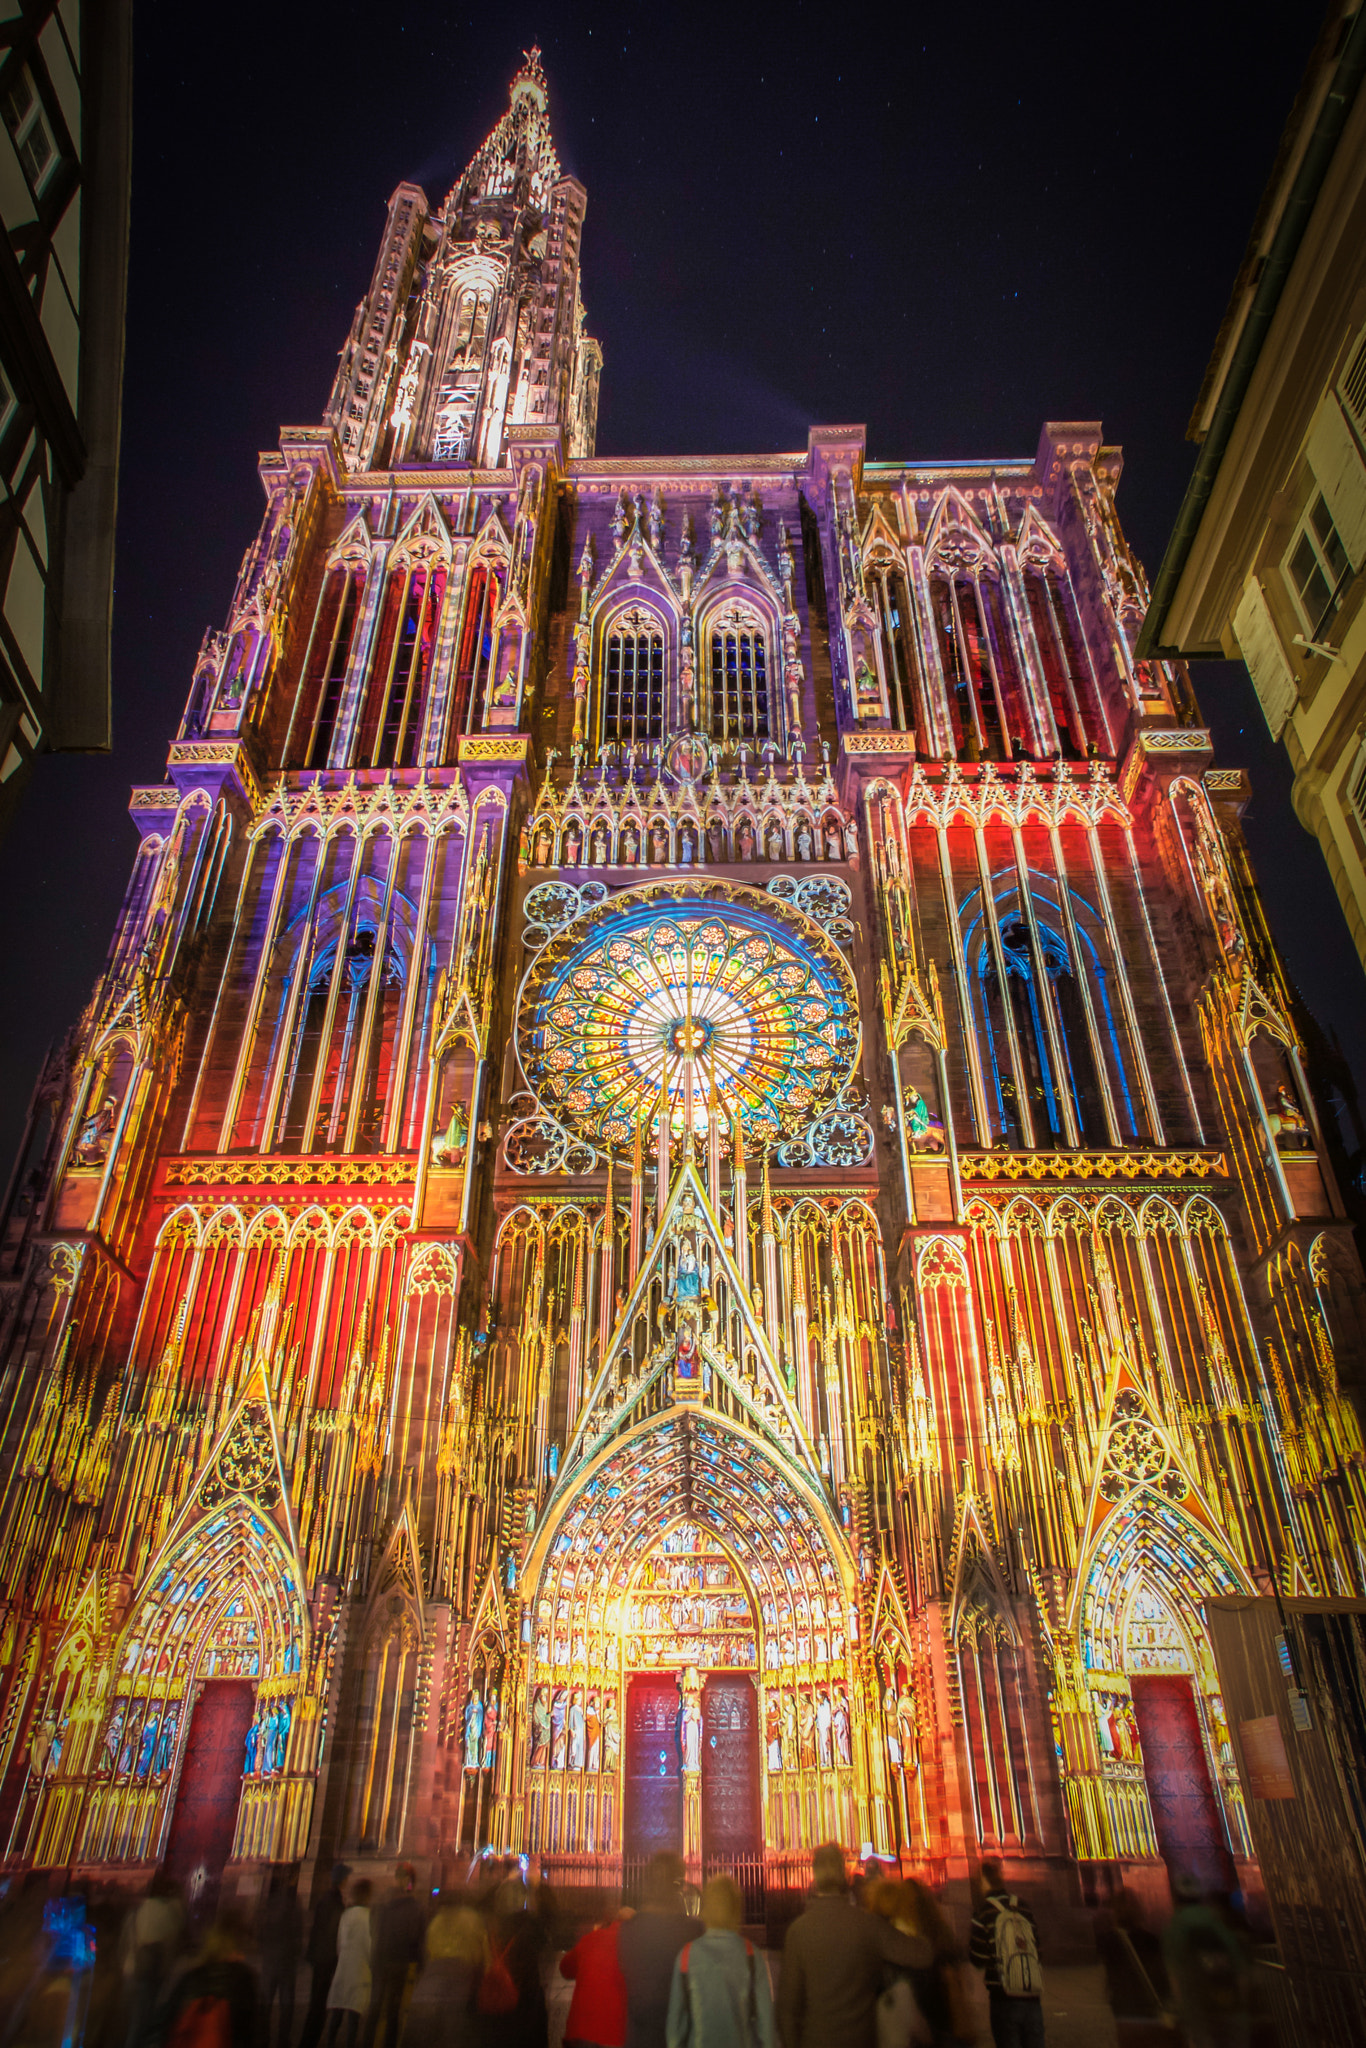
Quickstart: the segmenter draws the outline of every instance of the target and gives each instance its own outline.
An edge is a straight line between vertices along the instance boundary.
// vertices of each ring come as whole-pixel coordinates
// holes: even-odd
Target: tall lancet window
[[[361,605],[365,571],[360,566],[334,569],[326,580],[320,597],[304,685],[299,697],[305,712],[292,738],[288,756],[293,767],[326,768],[341,706],[348,665]]]
[[[457,733],[472,729],[479,719],[481,694],[486,688],[493,651],[494,621],[499,601],[499,587],[493,568],[477,563],[470,571],[456,661],[453,719],[453,731]]]
[[[887,561],[873,565],[868,580],[877,602],[887,654],[887,684],[893,729],[911,732],[916,725],[915,672],[913,662],[909,603],[903,575]]]
[[[604,743],[638,743],[662,739],[664,728],[664,637],[659,621],[646,612],[634,611],[615,620],[607,636],[604,653],[602,703],[602,739]]]
[[[392,570],[353,765],[364,768],[410,767],[415,766],[436,631],[446,582],[445,568],[410,563]]]
[[[1019,1147],[1100,1147],[1136,1139],[1138,1133],[1108,973],[1093,928],[1099,926],[1094,910],[1072,889],[1064,902],[1059,887],[1045,876],[1024,896],[1014,869],[1004,869],[993,877],[992,902],[984,911],[981,890],[974,890],[964,907],[964,946],[974,980],[981,1074],[989,1126],[988,1140]]]
[[[936,577],[930,588],[958,748],[968,759],[1003,758],[1007,752],[998,682],[975,577],[964,575]]]
[[[712,737],[722,743],[743,740],[765,740],[772,737],[768,654],[764,626],[755,615],[735,605],[710,624],[710,725]]]
[[[376,1141],[383,1105],[381,1083],[389,1065],[403,989],[402,963],[392,946],[377,960],[377,930],[372,923],[357,926],[343,948],[339,939],[322,951],[314,963],[299,1011],[287,1069],[282,1113],[275,1140],[280,1150],[309,1153],[351,1148],[368,1151]]]

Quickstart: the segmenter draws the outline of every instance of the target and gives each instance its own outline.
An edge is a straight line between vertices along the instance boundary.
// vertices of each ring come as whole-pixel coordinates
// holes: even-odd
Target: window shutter
[[[1339,393],[1344,409],[1362,441],[1366,444],[1366,332],[1360,338],[1339,385]]]
[[[1298,700],[1296,682],[1259,583],[1254,576],[1250,576],[1233,618],[1234,632],[1273,737],[1278,740]]]
[[[1366,559],[1366,468],[1335,394],[1329,392],[1320,406],[1310,430],[1307,451],[1310,464],[1355,571]]]
[[[1348,777],[1347,792],[1349,804],[1362,830],[1366,833],[1366,745],[1359,752]]]

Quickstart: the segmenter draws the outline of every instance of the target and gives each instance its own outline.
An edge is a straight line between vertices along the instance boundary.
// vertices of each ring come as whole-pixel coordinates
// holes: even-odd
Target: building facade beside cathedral
[[[614,1887],[659,1846],[741,1875],[754,1912],[800,1884],[822,1838],[955,1884],[989,1851],[1065,1903],[1106,1872],[1157,1895],[1170,1865],[1256,1880],[1203,1602],[1222,1595],[1366,1593],[1359,1373],[1361,1276],[1238,827],[1245,778],[1217,765],[1182,668],[1132,656],[1147,591],[1114,509],[1122,459],[1094,424],[1046,425],[1033,458],[989,463],[867,459],[861,427],[817,426],[796,453],[602,460],[593,454],[600,357],[579,298],[585,190],[558,167],[536,52],[513,80],[509,110],[440,207],[402,185],[321,426],[286,430],[260,466],[266,508],[221,628],[205,635],[164,782],[132,793],[139,846],[104,976],[38,1088],[0,1244],[0,1836],[9,1868],[68,1866],[138,1883],[159,1862],[192,1887],[256,1888],[266,1864],[414,1861],[438,1883],[484,1846],[527,1853],[557,1886]]]

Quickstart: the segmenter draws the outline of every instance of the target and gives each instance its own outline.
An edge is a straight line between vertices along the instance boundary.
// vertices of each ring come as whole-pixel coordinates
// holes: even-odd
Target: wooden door
[[[1160,1853],[1171,1871],[1186,1871],[1210,1888],[1231,1889],[1236,1881],[1217,1798],[1211,1781],[1191,1681],[1178,1675],[1134,1676],[1132,1690],[1143,1755],[1143,1765]]]
[[[740,1674],[713,1674],[706,1679],[703,1690],[702,1791],[702,1847],[704,1866],[719,1869],[763,1852],[758,1767],[758,1725],[756,1691],[750,1677]]]
[[[205,1684],[191,1720],[165,1857],[167,1870],[188,1885],[196,1899],[206,1884],[215,1885],[231,1853],[244,1769],[246,1736],[255,1712],[255,1689],[248,1680],[213,1680]]]
[[[660,1850],[682,1850],[682,1782],[679,1734],[679,1690],[673,1674],[638,1674],[628,1681],[625,1756],[625,1849],[628,1856],[646,1857]]]

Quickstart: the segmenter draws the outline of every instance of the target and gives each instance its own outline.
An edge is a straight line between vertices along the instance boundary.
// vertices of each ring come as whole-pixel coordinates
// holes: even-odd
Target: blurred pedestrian
[[[627,1996],[626,2048],[665,2048],[674,1963],[680,1950],[698,1929],[698,1922],[683,1911],[682,1897],[684,1870],[681,1858],[666,1850],[653,1855],[646,1871],[642,1910],[622,1927],[618,1940],[618,1956]]]
[[[1249,1958],[1243,1941],[1218,1906],[1206,1897],[1198,1878],[1179,1871],[1171,1878],[1176,1907],[1162,1937],[1162,1952],[1180,2020],[1190,2048],[1246,2048],[1250,2038],[1249,1987]]]
[[[338,1930],[346,1904],[344,1887],[350,1875],[350,1866],[339,1862],[333,1864],[328,1888],[316,1899],[305,1954],[311,1970],[310,1994],[299,2048],[317,2048],[326,2021],[328,1996],[336,1967]]]
[[[684,1945],[675,1963],[667,2022],[667,2048],[775,2048],[775,2029],[767,1968],[743,1934],[743,1895],[733,1877],[718,1873],[704,1887],[701,1904],[702,1934]]]
[[[548,2048],[548,2013],[542,1977],[542,1962],[546,1937],[545,1922],[519,1876],[501,1881],[493,1897],[488,1928],[489,1959],[476,1996],[476,2007],[484,2017],[483,2037],[501,2048]]]
[[[402,2004],[411,1973],[422,1965],[425,1918],[415,1895],[416,1876],[412,1864],[402,1863],[396,1867],[393,1885],[387,1897],[374,1909],[372,1920],[372,1993],[363,2036],[363,2048],[374,2048],[379,2030],[383,2025],[383,2048],[398,2048]]]
[[[474,1998],[488,1958],[487,1934],[482,1917],[453,1893],[443,1892],[424,1935],[424,1961],[408,2006],[403,2037],[403,2048],[464,2048],[474,2035]]]
[[[928,1964],[896,1973],[907,1979],[933,2048],[949,2048],[969,2027],[961,1975],[963,1956],[949,1923],[929,1888],[917,1880],[883,1881],[875,1890],[871,1906],[902,1935],[921,1937],[930,1944],[931,1954]]]
[[[617,1918],[587,1930],[560,1959],[559,1974],[575,1983],[565,2027],[565,2048],[624,2048],[627,2026],[627,1992],[618,1952],[619,1939],[625,1919]]]
[[[825,1843],[814,1852],[812,1869],[815,1896],[786,1932],[777,2004],[777,2028],[785,2048],[873,2048],[877,2033],[877,2006],[886,1968],[925,1969],[933,1962],[932,1947],[924,1937],[904,1935],[875,1913],[861,1911],[853,1904],[846,1878],[844,1852],[837,1844]]]
[[[1142,1902],[1135,1892],[1125,1887],[1114,1894],[1107,1911],[1097,1916],[1095,1945],[1105,1969],[1107,1997],[1115,2018],[1119,2048],[1144,2048],[1170,2035],[1172,2001],[1160,1939],[1145,1923]]]
[[[154,1874],[143,1898],[130,1910],[121,1933],[120,1944],[128,2022],[126,2037],[127,2048],[138,2048],[168,1987],[171,1968],[182,1948],[187,1925],[178,1885],[161,1869]]]
[[[340,1918],[337,1935],[337,1960],[327,1998],[327,2020],[324,2041],[329,2046],[340,2035],[342,2048],[356,2048],[362,2018],[370,2009],[372,1985],[371,1952],[371,1883],[359,1878],[351,1885],[350,1900]]]
[[[297,1976],[302,1949],[303,1917],[297,1891],[298,1873],[295,1865],[273,1869],[256,1918],[255,1941],[260,1975],[261,2018],[261,2048],[270,2048],[273,2007],[278,1998],[279,2006],[278,2048],[292,2048]]]
[[[243,1917],[233,1908],[223,1908],[215,1918],[195,1962],[175,1984],[157,2018],[157,2032],[167,2048],[256,2048],[257,1985],[254,1973],[244,1958],[249,1934]]]
[[[1043,2048],[1045,2037],[1042,2009],[1042,1973],[1038,1953],[1036,1924],[1031,1909],[1005,1886],[1000,1863],[992,1859],[982,1862],[979,1881],[980,1901],[972,1921],[969,1953],[971,1962],[983,1972],[988,1992],[991,2032],[995,2048]]]

